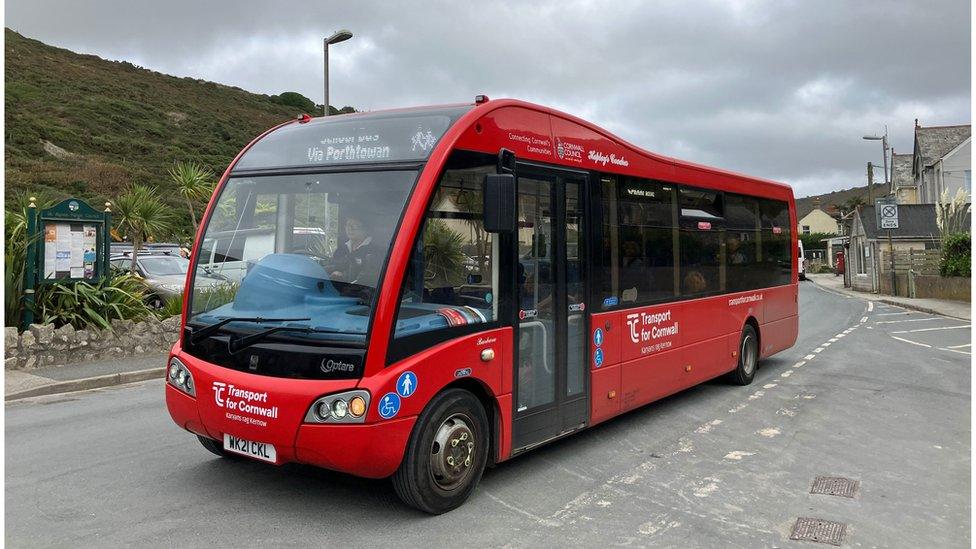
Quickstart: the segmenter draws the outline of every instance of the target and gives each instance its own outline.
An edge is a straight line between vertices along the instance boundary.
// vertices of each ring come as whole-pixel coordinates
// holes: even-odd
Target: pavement
[[[25,370],[6,370],[4,374],[5,392],[5,401],[11,401],[31,397],[80,391],[165,377],[167,353],[153,353],[131,357],[106,359],[84,363],[72,363],[60,366],[51,366]]]
[[[941,315],[964,320],[971,320],[972,312],[972,306],[970,302],[950,300],[921,298],[911,298],[876,294],[857,291],[844,287],[844,277],[832,274],[808,274],[807,279],[827,289],[857,298],[879,302],[924,312]]]
[[[761,362],[755,381],[744,388],[711,381],[525,454],[487,471],[477,490],[461,508],[434,518],[401,505],[388,481],[365,480],[302,465],[271,466],[251,461],[218,458],[205,450],[194,437],[174,424],[165,409],[163,379],[82,392],[21,399],[6,404],[6,543],[7,547],[212,546],[521,547],[581,546],[746,547],[816,547],[825,545],[789,539],[798,518],[837,522],[841,547],[970,547],[971,330],[967,322],[840,294],[812,283],[800,284],[800,335],[794,347]],[[858,483],[851,497],[810,493],[817,476],[842,477]]]

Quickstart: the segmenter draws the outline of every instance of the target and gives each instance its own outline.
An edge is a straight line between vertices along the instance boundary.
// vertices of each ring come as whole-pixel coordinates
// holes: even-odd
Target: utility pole
[[[873,196],[873,166],[871,162],[867,162],[867,167],[868,193],[868,205],[874,205]]]

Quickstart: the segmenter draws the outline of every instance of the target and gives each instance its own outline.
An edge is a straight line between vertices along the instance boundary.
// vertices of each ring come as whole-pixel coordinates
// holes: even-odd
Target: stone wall
[[[947,299],[971,302],[971,279],[967,277],[943,277],[936,275],[917,275],[914,277],[915,287],[915,297],[922,298],[928,298]]]
[[[137,323],[130,320],[112,322],[112,330],[75,330],[70,324],[56,329],[52,324],[32,324],[27,331],[21,333],[15,328],[5,327],[5,369],[24,369],[89,361],[112,357],[121,357],[153,352],[164,352],[169,350],[178,337],[180,317],[176,316],[161,321],[151,316],[148,320]]]

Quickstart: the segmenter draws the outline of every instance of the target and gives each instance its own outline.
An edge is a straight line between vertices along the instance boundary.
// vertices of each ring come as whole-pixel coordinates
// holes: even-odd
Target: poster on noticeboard
[[[97,227],[92,224],[64,222],[47,222],[44,227],[43,271],[42,278],[46,280],[61,279],[93,279],[96,273],[97,243]]]

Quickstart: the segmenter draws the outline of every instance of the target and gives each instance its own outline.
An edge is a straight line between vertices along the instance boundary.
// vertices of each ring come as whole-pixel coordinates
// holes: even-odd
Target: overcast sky
[[[881,144],[860,139],[866,133],[882,133],[886,123],[895,152],[912,152],[914,118],[924,125],[970,124],[971,10],[967,0],[896,2],[870,1],[615,1],[359,2],[317,1],[284,5],[280,2],[153,0],[6,0],[5,25],[29,37],[72,50],[130,62],[168,74],[197,77],[268,94],[294,90],[322,103],[322,38],[343,27],[354,31],[354,39],[331,47],[331,104],[366,109],[467,101],[480,93],[535,101],[581,116],[651,151],[790,183],[799,197],[864,184],[866,161],[881,163]]]

